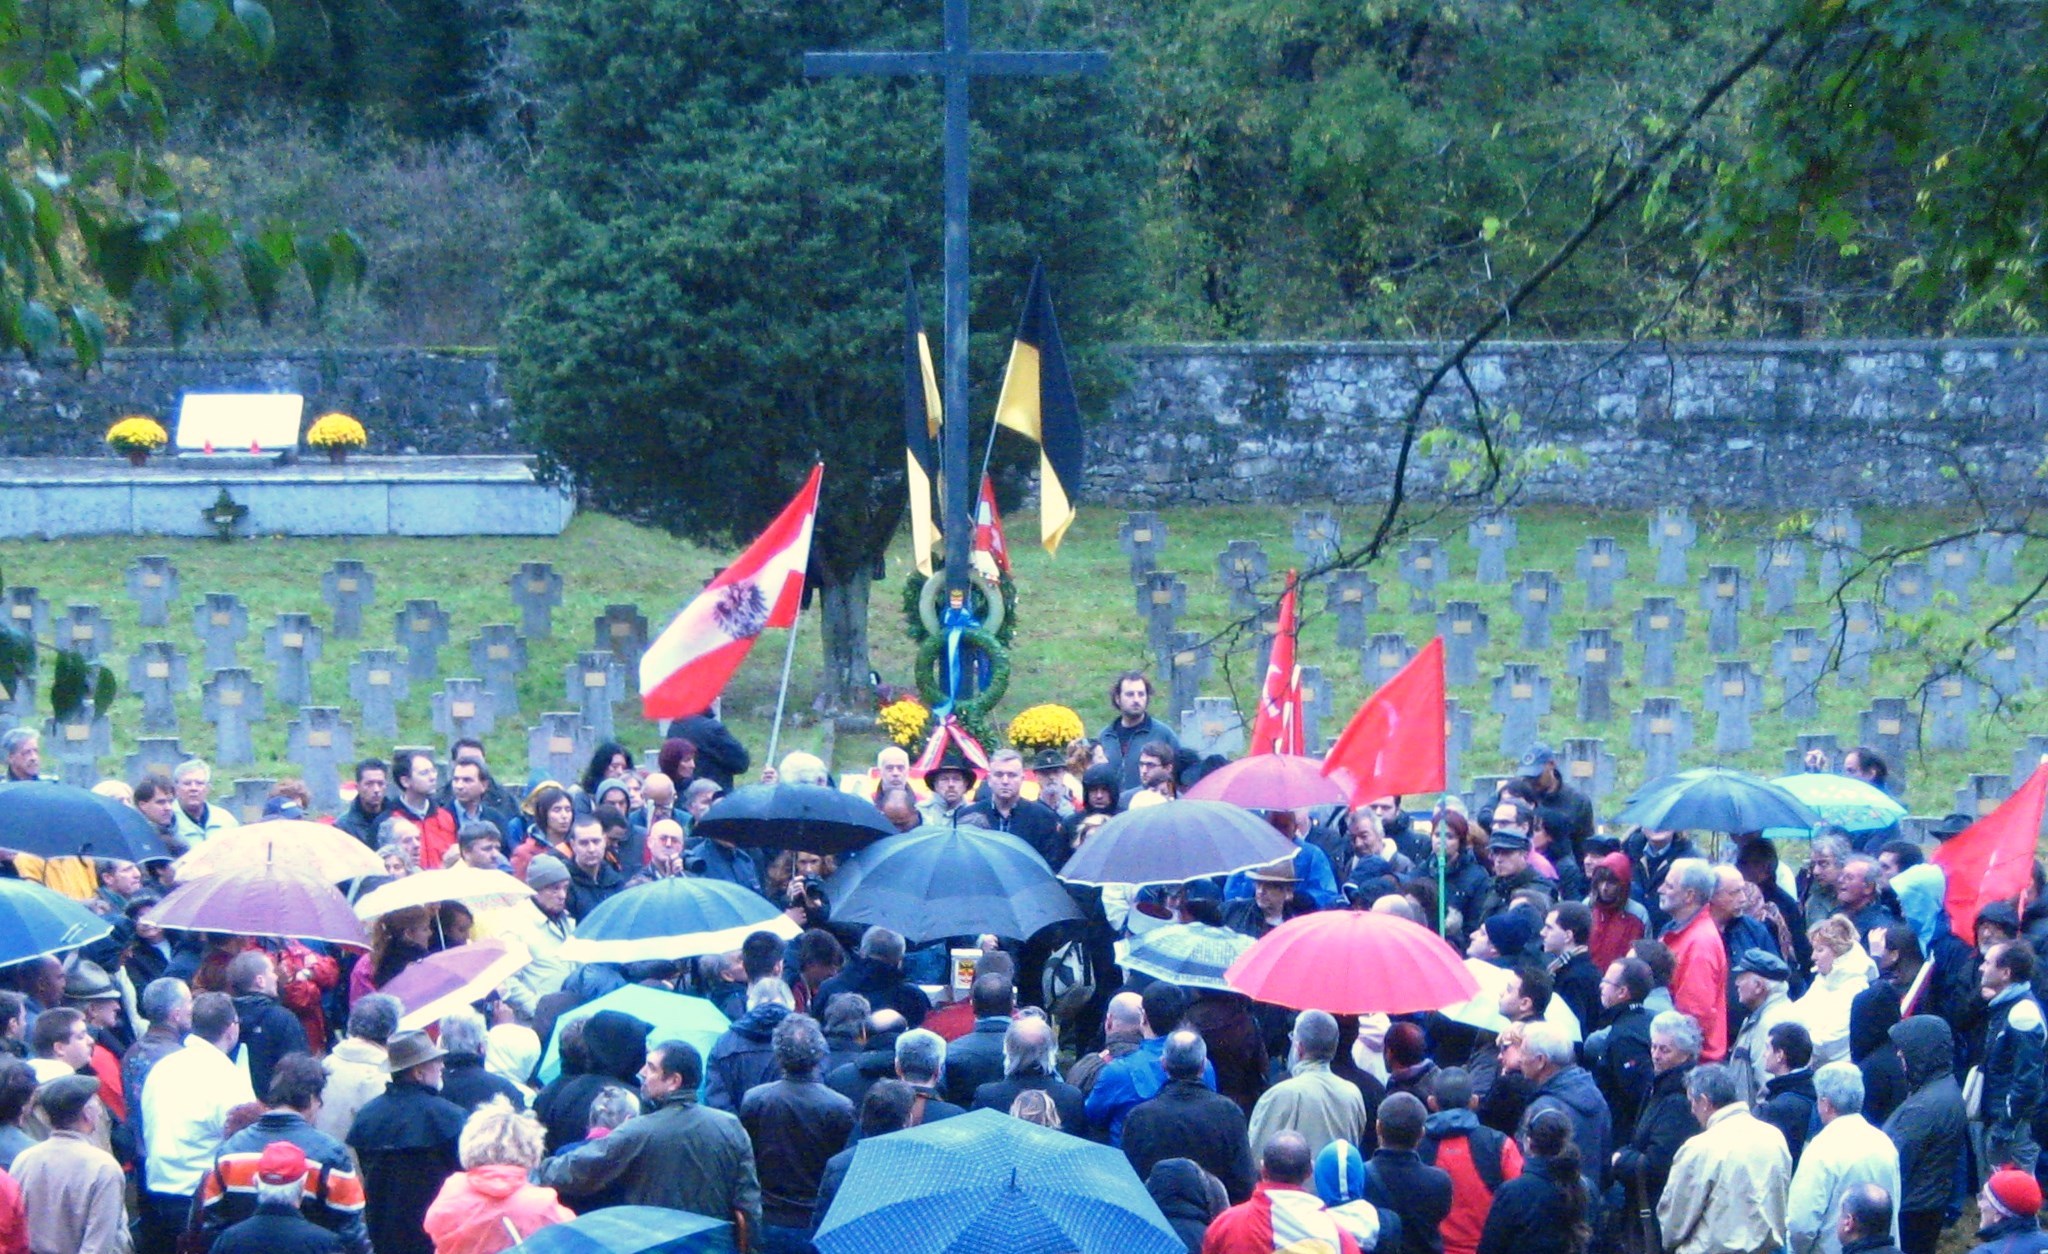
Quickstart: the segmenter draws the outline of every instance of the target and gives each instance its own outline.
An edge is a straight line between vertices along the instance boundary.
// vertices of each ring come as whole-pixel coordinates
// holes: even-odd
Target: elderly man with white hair
[[[1611,1114],[1594,1076],[1576,1062],[1573,1044],[1564,1028],[1545,1020],[1525,1025],[1519,1058],[1522,1074],[1535,1088],[1522,1117],[1520,1132],[1524,1141],[1531,1120],[1545,1109],[1556,1109],[1570,1118],[1586,1171],[1596,1185],[1602,1182],[1611,1142]]]
[[[1019,1095],[1029,1091],[1044,1092],[1059,1115],[1061,1131],[1087,1139],[1091,1126],[1086,1114],[1084,1093],[1060,1077],[1055,1062],[1057,1041],[1050,1024],[1034,1012],[1020,1012],[1006,1030],[1002,1046],[1004,1077],[981,1084],[973,1091],[970,1109],[992,1109],[1008,1114]]]
[[[1822,1066],[1814,1075],[1817,1113],[1823,1127],[1807,1141],[1791,1181],[1787,1204],[1787,1254],[1842,1254],[1838,1229],[1844,1196],[1856,1185],[1875,1184],[1894,1200],[1901,1197],[1900,1159],[1895,1145],[1862,1117],[1864,1090],[1862,1073],[1854,1064],[1839,1061]],[[1892,1217],[1891,1240],[1898,1241],[1897,1216]]]
[[[1339,1031],[1336,1021],[1328,1012],[1313,1009],[1301,1012],[1290,1034],[1289,1078],[1267,1090],[1258,1100],[1249,1119],[1249,1141],[1254,1155],[1261,1154],[1269,1138],[1285,1130],[1302,1134],[1312,1156],[1337,1139],[1356,1145],[1366,1142],[1368,1116],[1363,1096],[1356,1084],[1333,1073],[1330,1065],[1338,1047]]]
[[[1658,890],[1658,904],[1671,923],[1660,939],[1672,954],[1674,968],[1669,987],[1675,1009],[1694,1018],[1703,1032],[1702,1062],[1718,1062],[1726,1056],[1729,1046],[1727,1014],[1728,954],[1709,906],[1718,886],[1716,872],[1706,861],[1694,857],[1674,860]]]
[[[1786,1203],[1792,1168],[1788,1147],[1778,1129],[1756,1118],[1741,1097],[1733,1068],[1713,1063],[1696,1067],[1686,1080],[1686,1094],[1700,1131],[1679,1149],[1657,1208],[1663,1247],[1670,1254],[1744,1254],[1775,1249],[1786,1241]]]

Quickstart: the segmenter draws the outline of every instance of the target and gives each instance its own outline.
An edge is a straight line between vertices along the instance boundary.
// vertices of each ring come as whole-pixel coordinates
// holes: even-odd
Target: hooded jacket
[[[1546,1079],[1536,1090],[1525,1110],[1519,1126],[1524,1135],[1531,1119],[1545,1109],[1558,1109],[1570,1118],[1574,1131],[1574,1140],[1580,1150],[1586,1173],[1597,1184],[1604,1184],[1607,1163],[1610,1157],[1611,1135],[1610,1112],[1593,1076],[1583,1067],[1572,1064]]]
[[[714,1045],[706,1061],[705,1105],[736,1114],[748,1089],[779,1077],[772,1044],[774,1030],[791,1012],[778,1003],[767,1002],[750,1009],[733,1023]]]
[[[1147,1191],[1184,1245],[1188,1254],[1200,1254],[1205,1234],[1214,1215],[1204,1171],[1190,1158],[1169,1158],[1156,1163],[1144,1182]]]
[[[1963,1099],[1952,1070],[1953,1037],[1948,1024],[1933,1016],[1916,1016],[1892,1026],[1888,1036],[1901,1059],[1910,1092],[1883,1123],[1882,1129],[1898,1149],[1901,1185],[1900,1212],[1944,1211],[1953,1187],[1954,1164],[1961,1159],[1968,1139]]]
[[[1624,896],[1621,904],[1611,907],[1598,903],[1597,898],[1589,899],[1594,923],[1587,943],[1588,958],[1603,974],[1608,966],[1626,956],[1631,945],[1645,935],[1645,922],[1629,909],[1631,885],[1634,877],[1634,868],[1627,854],[1617,852],[1601,856],[1595,866],[1607,869],[1619,880]]]
[[[554,1189],[528,1183],[526,1170],[514,1164],[493,1164],[469,1169],[449,1176],[425,1215],[424,1229],[434,1240],[435,1254],[497,1254],[512,1244],[505,1225],[510,1224],[522,1240],[540,1229],[575,1219],[574,1213],[560,1203]]]
[[[638,1093],[638,1073],[646,1060],[646,1041],[653,1025],[620,1011],[604,1010],[590,1017],[584,1025],[584,1045],[591,1061],[589,1069],[581,1074],[561,1074],[535,1099],[534,1112],[546,1127],[546,1144],[550,1153],[586,1138],[590,1103],[604,1087],[615,1084]]]
[[[1858,1067],[1864,1079],[1865,1091],[1863,1115],[1875,1125],[1881,1125],[1906,1097],[1910,1088],[1897,1051],[1893,1046],[1888,1033],[1900,1020],[1896,995],[1885,998],[1879,994],[1890,986],[1874,985],[1852,1003],[1850,1027],[1850,1058]]]
[[[1495,1194],[1508,1181],[1520,1176],[1524,1159],[1516,1142],[1499,1131],[1483,1126],[1469,1108],[1435,1112],[1427,1117],[1418,1153],[1422,1161],[1448,1173],[1452,1186],[1452,1208],[1440,1226],[1445,1254],[1472,1254],[1477,1249]]]

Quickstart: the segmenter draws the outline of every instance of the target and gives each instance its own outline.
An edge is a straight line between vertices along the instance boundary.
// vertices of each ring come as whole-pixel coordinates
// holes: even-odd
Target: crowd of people
[[[1246,871],[1161,888],[1070,887],[1081,918],[1036,937],[913,937],[832,920],[831,858],[699,838],[696,820],[752,768],[746,749],[709,715],[674,723],[648,771],[622,745],[602,745],[582,778],[506,790],[473,740],[453,747],[446,786],[433,755],[412,749],[358,764],[353,799],[332,822],[381,854],[387,872],[350,889],[463,864],[515,873],[535,894],[515,910],[417,907],[376,918],[366,954],[290,939],[164,933],[147,910],[176,880],[175,856],[230,826],[200,761],[121,791],[162,833],[166,856],[137,863],[15,857],[13,868],[108,915],[114,933],[84,949],[0,968],[0,1254],[221,1251],[486,1254],[593,1208],[650,1204],[732,1221],[741,1249],[807,1251],[866,1138],[988,1109],[1112,1147],[1125,1156],[1190,1254],[1352,1254],[1930,1254],[1975,1205],[1976,1244],[1999,1254],[2040,1254],[2047,1025],[2032,983],[2048,934],[2041,867],[2019,900],[1986,905],[1967,940],[1951,933],[1941,870],[1897,831],[1817,830],[1796,869],[1760,833],[1604,832],[1540,744],[1483,807],[1382,796],[1351,807],[1263,813],[1294,854]],[[1118,813],[1167,801],[1221,763],[1187,753],[1150,713],[1151,683],[1135,671],[1112,683],[1113,717],[1097,736],[1030,757],[999,749],[981,766],[950,750],[914,781],[908,753],[886,748],[873,770],[873,804],[897,830],[944,823],[1014,833],[1057,869]],[[1257,939],[1302,913],[1376,911],[1428,927],[1493,975],[1494,1003],[1391,1016],[1283,1010],[1219,987],[1147,979],[1117,967],[1117,944],[1173,924],[1203,924]],[[677,962],[577,963],[562,956],[581,919],[616,894],[674,875],[724,879],[759,894],[797,925],[793,942],[764,929],[730,953]],[[519,939],[533,959],[486,1000],[415,1031],[384,987],[427,954],[498,934]],[[595,1000],[633,984],[703,996],[729,1023],[706,1050]],[[794,753],[758,777],[831,785],[821,761]],[[12,779],[38,777],[33,732],[0,738]],[[979,951],[963,997],[934,1001],[960,947]],[[1857,748],[1838,768],[1884,787],[1880,756]],[[307,817],[309,802],[281,784],[272,812]],[[1951,815],[1930,839],[1955,836],[1969,819]]]

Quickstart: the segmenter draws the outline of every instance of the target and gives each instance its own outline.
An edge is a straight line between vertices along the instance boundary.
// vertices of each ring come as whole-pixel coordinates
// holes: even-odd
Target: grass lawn
[[[190,608],[206,591],[234,591],[250,610],[242,662],[267,678],[260,634],[280,611],[309,611],[323,627],[332,619],[319,595],[320,574],[338,557],[361,558],[378,578],[362,641],[328,640],[313,673],[315,700],[349,709],[346,673],[359,648],[391,644],[393,615],[407,597],[437,597],[453,619],[441,675],[467,673],[467,641],[484,623],[517,621],[506,583],[522,561],[552,561],[567,585],[552,640],[529,641],[529,667],[520,686],[524,718],[505,719],[487,741],[502,772],[523,779],[526,727],[536,712],[565,707],[561,669],[592,640],[592,622],[609,602],[635,602],[656,632],[728,554],[709,552],[609,518],[585,514],[557,539],[201,541],[122,537],[0,544],[0,565],[10,585],[35,585],[58,613],[70,602],[97,602],[113,619],[112,667],[125,680],[127,651],[145,639],[167,639],[196,654]],[[1696,589],[1656,589],[1645,531],[1653,500],[1639,514],[1524,509],[1508,570],[1551,569],[1567,583],[1547,651],[1524,652],[1506,586],[1479,587],[1463,518],[1439,518],[1427,531],[1446,542],[1452,574],[1437,600],[1476,599],[1489,615],[1491,643],[1481,655],[1482,677],[1509,661],[1538,661],[1553,687],[1545,736],[1601,735],[1619,759],[1617,794],[1639,782],[1642,756],[1628,745],[1628,715],[1646,696],[1629,627],[1644,595],[1669,592],[1688,612],[1688,639],[1678,655],[1676,694],[1695,712],[1694,763],[1714,762],[1712,720],[1701,711],[1701,684],[1712,668]],[[1031,543],[1037,520],[1026,512],[1008,520],[1021,599],[1012,684],[999,718],[1046,699],[1072,705],[1092,728],[1108,718],[1107,679],[1122,668],[1152,664],[1117,534],[1120,511],[1087,509],[1055,560]],[[1189,589],[1184,628],[1217,631],[1231,620],[1215,572],[1216,555],[1234,538],[1263,543],[1274,567],[1273,587],[1291,561],[1292,508],[1216,508],[1168,511],[1162,569],[1182,572]],[[1914,697],[1926,667],[1904,653],[1878,656],[1869,689],[1823,685],[1821,719],[1796,726],[1770,707],[1754,721],[1757,749],[1729,757],[1726,764],[1773,774],[1796,733],[1831,730],[1853,745],[1857,715],[1874,695]],[[1922,755],[1907,764],[1915,812],[1945,813],[1967,773],[2006,771],[2025,733],[2048,730],[2023,703],[1978,713],[1971,751]],[[1605,625],[1625,641],[1624,678],[1614,686],[1615,720],[1581,729],[1573,716],[1575,684],[1565,673],[1565,649],[1579,627]],[[1338,649],[1319,587],[1305,591],[1301,661],[1322,667],[1333,694],[1332,736],[1367,692],[1356,652]],[[784,638],[772,632],[738,674],[726,697],[727,719],[758,756],[766,744]],[[910,683],[912,652],[897,610],[909,547],[900,539],[872,596],[870,627],[874,664],[891,683]],[[142,630],[125,586],[125,567],[148,552],[168,554],[179,569],[181,605],[168,628]],[[1615,610],[1589,612],[1572,566],[1577,545],[1594,535],[1613,535],[1628,549],[1631,577],[1617,589]],[[1754,571],[1754,547],[1779,521],[1764,517],[1703,515],[1691,569],[1696,579],[1713,559]],[[803,620],[782,747],[820,749],[829,738],[810,710],[820,646],[815,613]],[[1435,632],[1432,615],[1405,613],[1406,591],[1391,560],[1372,572],[1382,587],[1372,630],[1402,632],[1417,646]],[[1767,673],[1770,643],[1789,625],[1828,625],[1811,575],[1804,605],[1780,619],[1745,615],[1742,653]],[[1484,683],[1452,692],[1475,717],[1470,776],[1503,770],[1498,726]],[[222,779],[289,774],[282,757],[289,714],[274,704],[257,732],[257,763],[221,771]],[[1205,691],[1251,705],[1260,679],[1247,641],[1218,663]],[[1936,534],[1949,520],[1937,514],[1865,511],[1866,545]],[[186,749],[210,754],[213,729],[201,719],[197,664],[178,711]],[[428,685],[419,685],[402,710],[401,743],[433,744]],[[126,694],[114,706],[115,757],[102,764],[111,771],[133,746],[139,705]],[[834,756],[841,770],[866,766],[879,738],[848,732],[837,737]],[[619,708],[619,728],[630,747],[652,748],[657,735],[630,700]],[[2011,591],[1978,585],[1975,615],[1987,621]],[[1339,512],[1348,533],[1369,525],[1368,507]],[[2020,558],[2023,577],[2048,564],[2048,553],[2029,551]],[[1766,705],[1775,708],[1783,689],[1773,678]],[[387,751],[358,736],[360,753]]]

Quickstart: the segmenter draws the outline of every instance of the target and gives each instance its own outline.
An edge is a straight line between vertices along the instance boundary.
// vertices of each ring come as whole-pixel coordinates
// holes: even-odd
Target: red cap
[[[2032,1174],[2009,1165],[1991,1175],[1988,1184],[1989,1190],[1999,1205],[2016,1216],[2031,1217],[2039,1213],[2043,1204],[2042,1188]]]
[[[308,1170],[308,1160],[303,1150],[289,1141],[274,1141],[265,1147],[257,1162],[257,1176],[263,1184],[280,1185],[292,1183],[303,1179]]]

